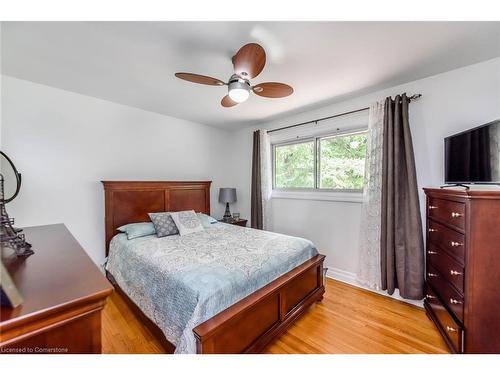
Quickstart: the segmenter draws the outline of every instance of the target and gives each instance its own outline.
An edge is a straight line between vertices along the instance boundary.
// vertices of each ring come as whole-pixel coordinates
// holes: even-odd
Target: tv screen
[[[500,119],[489,123],[445,138],[445,183],[463,183],[468,184],[479,183],[500,183]]]

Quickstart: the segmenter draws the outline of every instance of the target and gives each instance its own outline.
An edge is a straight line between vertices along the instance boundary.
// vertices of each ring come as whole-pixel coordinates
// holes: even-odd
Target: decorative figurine
[[[25,236],[21,233],[22,229],[16,228],[13,227],[14,219],[9,218],[5,208],[5,204],[10,202],[18,195],[21,185],[21,174],[19,174],[13,163],[7,155],[0,150],[0,154],[10,165],[16,178],[16,188],[14,194],[9,198],[5,198],[4,193],[4,175],[0,172],[0,246],[3,250],[4,247],[12,248],[19,257],[27,257],[35,252],[31,249],[32,245],[25,241]]]

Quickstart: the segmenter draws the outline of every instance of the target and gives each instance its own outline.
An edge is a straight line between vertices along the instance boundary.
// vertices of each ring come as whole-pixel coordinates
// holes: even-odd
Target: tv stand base
[[[442,188],[455,187],[462,187],[466,189],[467,190],[471,189],[470,188],[470,186],[464,184],[458,183],[454,183],[456,184],[449,184],[441,186],[440,185],[441,190]]]

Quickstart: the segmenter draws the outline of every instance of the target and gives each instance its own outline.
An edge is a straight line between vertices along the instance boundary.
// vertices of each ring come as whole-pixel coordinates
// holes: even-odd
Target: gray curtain
[[[422,299],[424,294],[424,256],[422,228],[413,149],[408,114],[409,98],[404,94],[396,96],[393,101],[390,97],[386,98],[383,124],[384,128],[382,184],[381,258],[382,288],[392,295],[397,287],[401,296],[408,299]]]
[[[262,204],[261,169],[260,132],[259,130],[253,132],[253,144],[252,167],[251,197],[251,227],[257,229],[263,229],[263,209]]]

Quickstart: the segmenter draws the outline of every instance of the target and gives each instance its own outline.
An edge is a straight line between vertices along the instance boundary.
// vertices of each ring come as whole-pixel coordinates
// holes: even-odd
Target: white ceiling
[[[389,87],[495,57],[500,56],[500,22],[2,22],[2,73],[8,75],[83,94],[205,124],[234,129],[270,120],[284,114],[327,104],[353,95]],[[174,78],[174,72],[182,71],[208,75],[227,81],[232,72],[231,56],[243,45],[249,42],[258,42],[266,49],[268,60],[263,72],[251,82],[277,81],[290,84],[296,90],[292,96],[281,99],[270,99],[253,96],[246,102],[233,108],[223,108],[219,103],[228,88],[193,84]]]

